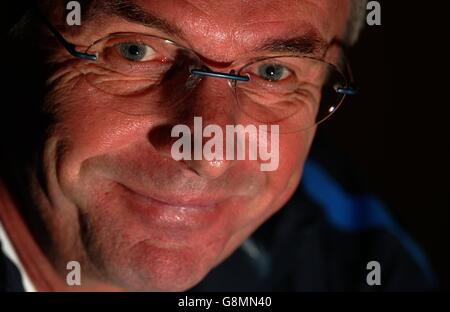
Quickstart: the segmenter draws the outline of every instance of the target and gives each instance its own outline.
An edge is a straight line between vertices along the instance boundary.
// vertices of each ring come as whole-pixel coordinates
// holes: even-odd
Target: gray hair
[[[349,17],[346,34],[344,40],[345,43],[350,46],[354,45],[357,41],[365,25],[366,16],[367,12],[367,0],[350,0],[350,8]]]

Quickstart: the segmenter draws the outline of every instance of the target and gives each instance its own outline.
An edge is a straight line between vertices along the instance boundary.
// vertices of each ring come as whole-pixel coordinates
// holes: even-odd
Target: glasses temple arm
[[[356,87],[355,87],[353,75],[350,65],[346,57],[348,54],[349,47],[346,43],[341,40],[337,38],[333,38],[324,51],[323,56],[324,58],[330,47],[335,45],[339,47],[342,51],[341,57],[345,67],[345,70],[348,76],[348,86],[344,87],[338,87],[334,90],[339,94],[353,96],[359,93],[358,92],[358,91]]]
[[[84,53],[76,51],[75,45],[68,42],[44,16],[38,11],[39,16],[47,27],[68,52],[73,56],[81,59],[90,60],[94,61],[97,60],[97,55],[93,54]]]
[[[349,79],[348,84],[350,85],[346,86],[348,87],[342,88],[343,87],[337,88],[336,92],[340,94],[345,95],[353,96],[359,93],[355,85],[352,71],[350,66],[349,63],[345,57],[346,56],[343,56],[346,69]]]

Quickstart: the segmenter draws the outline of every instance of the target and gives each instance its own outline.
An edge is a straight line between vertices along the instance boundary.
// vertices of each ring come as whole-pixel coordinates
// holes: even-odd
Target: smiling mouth
[[[118,183],[119,187],[123,190],[122,194],[126,199],[132,211],[137,213],[138,217],[144,222],[150,224],[155,228],[168,229],[196,230],[210,226],[217,221],[220,215],[220,200],[199,198],[193,199],[187,198],[183,199],[178,195],[170,200],[163,200],[159,197],[152,196],[147,194],[143,194],[123,184]]]
[[[129,192],[142,199],[153,203],[159,205],[170,207],[178,208],[193,209],[209,209],[213,208],[223,200],[222,199],[207,197],[190,198],[189,195],[178,195],[176,196],[172,194],[168,196],[164,196],[152,195],[138,191],[123,184],[120,183],[118,184]],[[171,199],[164,199],[169,197]]]

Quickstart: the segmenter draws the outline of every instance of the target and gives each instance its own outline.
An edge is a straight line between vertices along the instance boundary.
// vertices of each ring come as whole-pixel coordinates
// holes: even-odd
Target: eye
[[[279,81],[284,79],[288,77],[291,71],[284,66],[277,64],[261,64],[257,69],[257,74],[264,79],[268,81]]]
[[[121,43],[117,45],[119,54],[128,60],[138,62],[143,62],[151,60],[156,54],[154,49],[147,45],[139,43],[134,43]]]

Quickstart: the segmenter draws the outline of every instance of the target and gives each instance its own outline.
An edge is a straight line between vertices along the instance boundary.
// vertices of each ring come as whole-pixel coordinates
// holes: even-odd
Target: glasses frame
[[[91,54],[86,52],[80,52],[76,50],[77,46],[66,40],[63,36],[50,22],[47,18],[41,14],[39,14],[45,25],[70,55],[83,60],[93,61],[97,61],[99,57],[95,54]],[[209,77],[227,79],[231,82],[237,83],[237,81],[244,82],[250,81],[250,77],[247,76],[237,75],[235,70],[231,70],[229,73],[212,71],[205,66],[203,69],[195,68],[190,70],[190,75],[201,77]],[[337,65],[330,64],[319,59],[314,59],[323,62],[336,68],[343,76],[346,80],[347,86],[337,88],[335,92],[345,97],[341,101],[337,106],[338,108],[342,103],[346,96],[355,96],[358,92],[355,86],[351,69],[348,62],[345,57],[345,53],[344,52],[343,59],[344,66],[347,74],[344,73],[335,66]],[[339,46],[345,51],[347,47],[341,41],[334,39],[329,45],[337,44]],[[94,42],[89,45],[86,51],[98,42],[107,38],[107,36]],[[317,125],[328,119],[334,112],[334,110],[330,115],[319,121],[315,124]],[[178,44],[168,39],[163,39],[173,43],[177,45]],[[293,57],[296,55],[288,55]],[[312,57],[308,57],[313,59]]]

